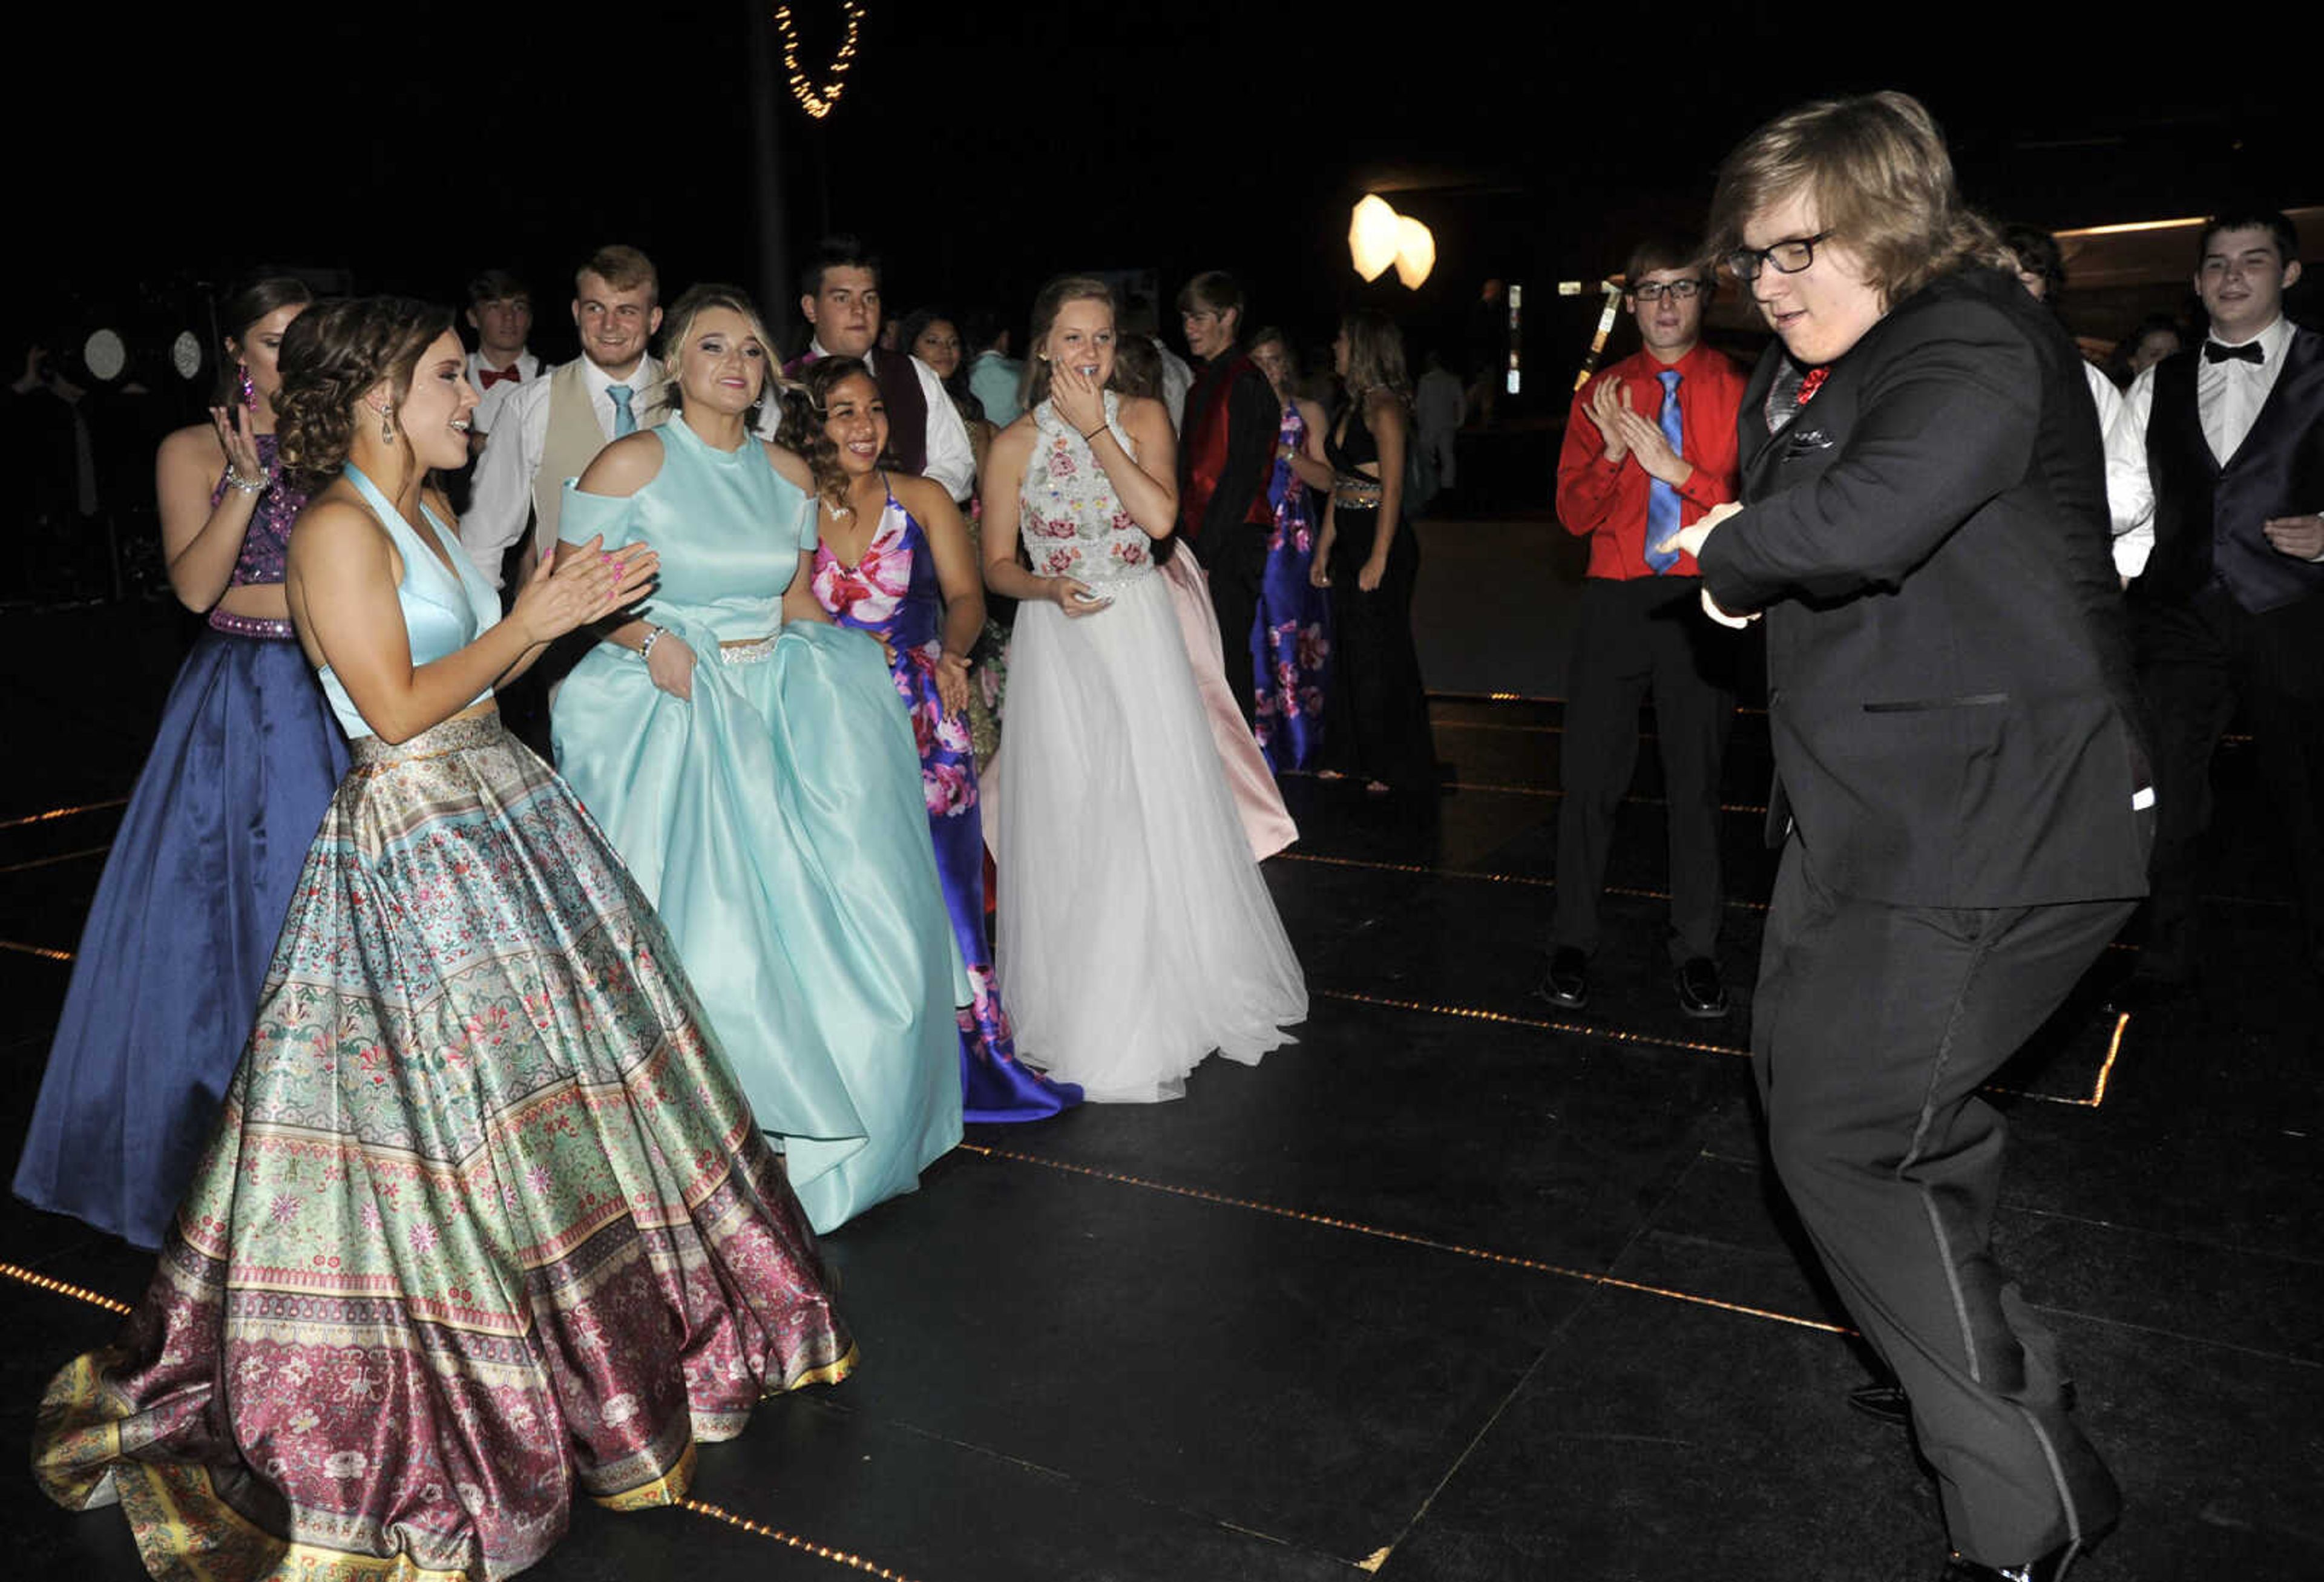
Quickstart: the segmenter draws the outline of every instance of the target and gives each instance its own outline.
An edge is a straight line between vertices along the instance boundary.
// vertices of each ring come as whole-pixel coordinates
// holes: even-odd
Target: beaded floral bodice
[[[279,584],[284,581],[289,536],[294,520],[306,501],[305,494],[289,488],[279,472],[276,436],[263,433],[254,437],[261,470],[273,479],[258,499],[227,585]],[[230,486],[223,473],[212,492],[211,503],[215,508]]]
[[[1125,509],[1087,442],[1045,400],[1033,412],[1038,437],[1020,486],[1019,533],[1034,574],[1047,576],[1070,576],[1092,585],[1154,575],[1151,539]],[[1127,454],[1135,452],[1119,420],[1119,396],[1104,391],[1106,421]]]

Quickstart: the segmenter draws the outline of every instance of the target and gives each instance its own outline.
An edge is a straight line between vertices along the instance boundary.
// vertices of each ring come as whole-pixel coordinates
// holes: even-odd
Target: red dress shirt
[[[1681,454],[1694,468],[1685,483],[1675,486],[1680,498],[1680,526],[1692,525],[1716,505],[1735,499],[1738,483],[1738,418],[1747,382],[1746,373],[1723,354],[1699,343],[1674,364],[1665,364],[1644,349],[1600,372],[1575,397],[1560,451],[1556,493],[1557,516],[1570,532],[1591,539],[1587,575],[1620,580],[1654,575],[1644,558],[1650,478],[1633,455],[1612,465],[1606,461],[1604,440],[1583,406],[1602,382],[1619,379],[1628,390],[1630,409],[1656,425],[1665,393],[1656,375],[1667,365],[1682,374],[1677,394],[1683,439]],[[1665,575],[1699,575],[1694,558],[1683,553]]]

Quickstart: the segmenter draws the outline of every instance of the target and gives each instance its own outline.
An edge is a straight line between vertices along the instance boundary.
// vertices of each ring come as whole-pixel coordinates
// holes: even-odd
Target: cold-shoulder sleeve
[[[608,547],[631,541],[640,505],[636,496],[613,497],[581,492],[576,478],[564,482],[558,520],[559,541],[578,545],[600,535]]]
[[[819,547],[819,522],[818,501],[814,494],[800,491],[786,478],[782,482],[787,497],[795,502],[797,510],[796,538],[798,547],[801,551],[812,553]]]

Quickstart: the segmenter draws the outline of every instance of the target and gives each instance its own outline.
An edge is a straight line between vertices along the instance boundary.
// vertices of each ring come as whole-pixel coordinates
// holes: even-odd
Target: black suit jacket
[[[1743,511],[1712,532],[1701,560],[1706,588],[1728,610],[1766,610],[1771,728],[1777,767],[1769,834],[1780,840],[1787,820],[1826,884],[1841,894],[1902,906],[1984,908],[2143,895],[2153,814],[2133,809],[2134,792],[2151,784],[2138,723],[2122,600],[2110,560],[2100,435],[2078,354],[2055,320],[2006,274],[1977,269],[1942,278],[1893,309],[1841,357],[1789,426],[1770,438],[1764,403],[1785,353],[1773,345],[1756,371],[1739,417]]]

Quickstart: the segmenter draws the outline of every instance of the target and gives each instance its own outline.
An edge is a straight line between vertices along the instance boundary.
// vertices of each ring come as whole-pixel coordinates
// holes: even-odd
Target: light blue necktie
[[[637,425],[632,406],[632,389],[625,384],[614,384],[608,387],[607,392],[615,408],[613,432],[615,439],[636,432]],[[1666,433],[1675,418],[1665,420]],[[1676,518],[1674,510],[1673,526],[1676,526]]]
[[[1650,483],[1645,554],[1646,564],[1657,575],[1668,571],[1679,558],[1678,550],[1658,551],[1655,547],[1669,538],[1681,527],[1681,500],[1674,486],[1657,478]],[[1657,375],[1665,391],[1659,415],[1659,428],[1674,451],[1683,455],[1683,428],[1676,391],[1683,376],[1676,369],[1664,369]]]

